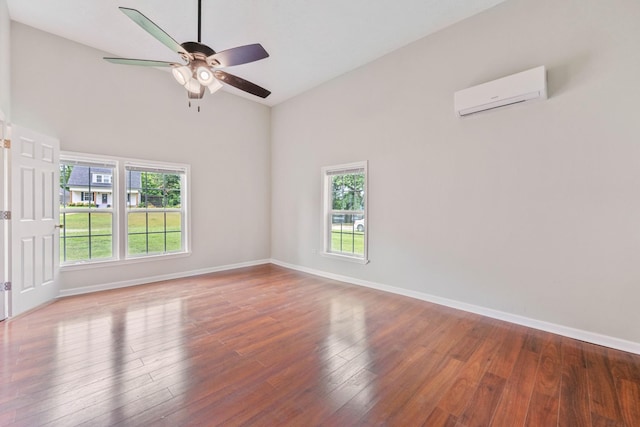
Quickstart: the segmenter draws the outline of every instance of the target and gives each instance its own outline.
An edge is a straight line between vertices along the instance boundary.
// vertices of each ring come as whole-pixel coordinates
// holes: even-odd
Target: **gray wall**
[[[640,343],[640,123],[637,103],[640,98],[640,3],[635,0],[512,0],[424,39],[275,107],[272,113],[272,258],[289,264],[458,301]],[[321,257],[316,253],[322,249],[321,166],[369,160],[369,265],[360,265]],[[462,120],[453,116],[453,91],[540,65],[548,66],[550,100],[486,113]]]
[[[0,0],[0,110],[3,111],[6,117],[10,119],[10,106],[11,102],[10,91],[10,18],[6,0]]]
[[[113,65],[102,60],[103,53],[12,21],[12,122],[60,138],[62,150],[191,164],[192,256],[184,258],[61,272],[61,290],[199,270],[233,264],[268,259],[270,255],[270,108],[224,92],[203,98],[201,112],[188,108],[186,94],[169,73],[153,69]]]

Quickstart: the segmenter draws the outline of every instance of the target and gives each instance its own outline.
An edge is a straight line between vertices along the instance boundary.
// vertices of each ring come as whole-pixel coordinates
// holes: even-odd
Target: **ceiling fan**
[[[217,52],[201,42],[201,0],[198,0],[198,42],[178,43],[162,29],[138,10],[124,7],[118,7],[121,11],[151,35],[170,49],[180,55],[187,64],[152,60],[104,57],[106,61],[117,64],[157,67],[171,67],[173,76],[187,91],[189,99],[202,99],[206,87],[212,94],[222,87],[222,82],[259,97],[264,98],[268,97],[271,92],[251,82],[221,70],[221,68],[249,63],[263,59],[270,56],[260,44],[253,44],[241,46]]]

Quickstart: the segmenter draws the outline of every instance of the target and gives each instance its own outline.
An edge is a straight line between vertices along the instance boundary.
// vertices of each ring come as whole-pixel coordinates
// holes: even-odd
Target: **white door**
[[[57,297],[59,293],[59,165],[59,140],[16,126],[12,126],[11,148],[9,151],[11,155],[11,259],[11,278],[12,286],[10,302],[10,315],[15,316]]]

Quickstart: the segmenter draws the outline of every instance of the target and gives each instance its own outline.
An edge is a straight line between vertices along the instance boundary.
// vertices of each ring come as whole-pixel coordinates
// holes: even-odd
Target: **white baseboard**
[[[636,354],[640,354],[640,343],[565,326],[484,307],[410,290],[326,272],[283,262],[272,258],[271,263],[287,268],[335,280],[406,296],[445,306],[532,328],[587,342]]]
[[[214,267],[189,271],[153,276],[130,280],[88,286],[61,290],[58,297],[64,297],[120,288],[146,284],[155,282],[201,275],[216,272],[266,264],[272,262],[268,259],[264,259]]]
[[[488,308],[406,289],[327,272],[291,264],[274,259],[265,259],[183,272],[147,277],[136,279],[61,290],[58,297],[63,297],[145,284],[161,281],[187,277],[271,263],[287,268],[330,279],[397,294],[465,311],[548,332],[640,355],[640,343],[630,341],[593,332],[578,329]]]

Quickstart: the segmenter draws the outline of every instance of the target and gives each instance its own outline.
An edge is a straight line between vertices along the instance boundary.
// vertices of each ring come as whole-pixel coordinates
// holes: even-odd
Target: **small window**
[[[93,183],[102,184],[111,184],[112,180],[112,176],[103,174],[94,173],[93,175],[92,173],[93,180],[92,178]]]
[[[323,168],[324,218],[324,254],[367,263],[367,243],[368,229],[366,209],[367,201],[367,162],[349,164]]]

